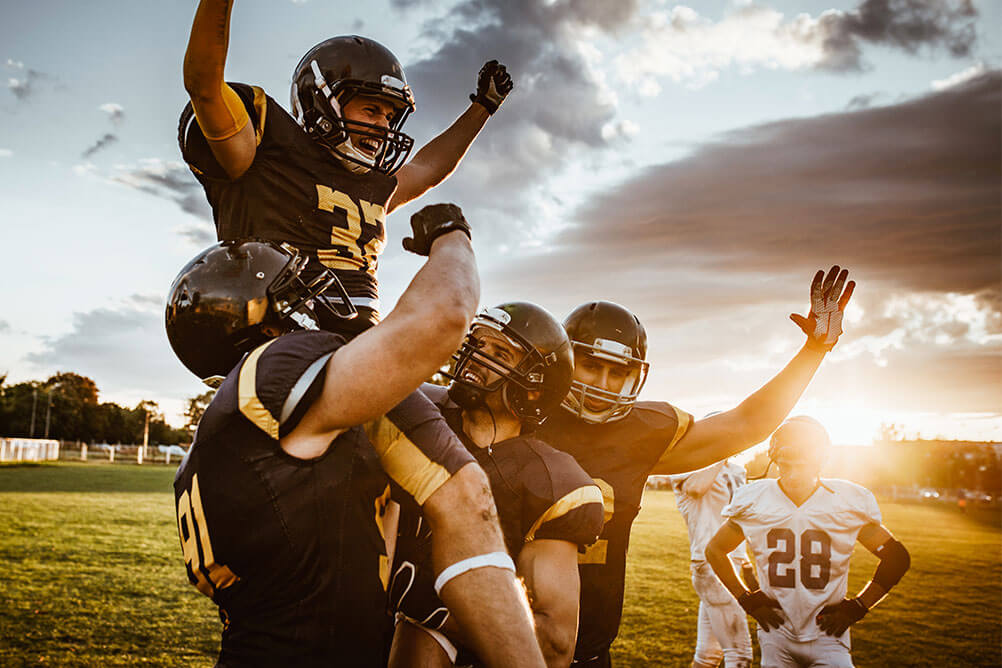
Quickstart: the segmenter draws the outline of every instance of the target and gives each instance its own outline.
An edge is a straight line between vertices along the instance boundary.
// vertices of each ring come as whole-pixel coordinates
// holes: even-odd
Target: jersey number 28
[[[800,580],[804,587],[814,590],[824,589],[829,582],[831,566],[831,539],[823,530],[807,529],[801,533],[799,543],[799,567],[790,567],[797,559],[797,543],[796,536],[792,530],[785,528],[772,528],[767,535],[767,545],[770,550],[768,572],[770,585],[774,587],[789,588],[796,588],[796,571],[799,571]],[[777,549],[781,541],[784,545],[784,549]]]

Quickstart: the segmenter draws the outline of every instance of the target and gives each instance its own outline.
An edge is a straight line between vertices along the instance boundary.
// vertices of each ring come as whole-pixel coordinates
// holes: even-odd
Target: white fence
[[[17,438],[0,438],[0,462],[23,461],[36,461],[55,460],[59,459],[60,442],[58,440]]]

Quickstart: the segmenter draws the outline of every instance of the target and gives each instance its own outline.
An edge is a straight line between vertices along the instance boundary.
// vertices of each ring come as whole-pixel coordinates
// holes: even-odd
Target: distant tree
[[[190,398],[185,412],[186,422],[185,428],[193,431],[197,426],[209,404],[211,403],[216,391],[215,389],[210,389],[205,392],[195,397]]]

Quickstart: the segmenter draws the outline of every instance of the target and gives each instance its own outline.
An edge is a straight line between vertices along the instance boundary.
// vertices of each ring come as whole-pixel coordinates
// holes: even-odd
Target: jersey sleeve
[[[570,455],[543,446],[537,450],[538,456],[524,473],[524,484],[526,493],[525,514],[522,522],[528,527],[523,536],[526,542],[538,539],[564,540],[579,546],[586,546],[595,542],[602,531],[604,521],[603,500],[601,491]]]
[[[882,515],[875,497],[868,489],[857,485],[853,506],[854,511],[863,525],[870,524],[882,524]]]
[[[754,502],[758,495],[758,491],[759,485],[752,483],[741,487],[735,491],[730,502],[722,509],[721,514],[725,521],[733,521],[739,525],[752,519]]]
[[[183,159],[199,180],[207,179],[214,180],[229,180],[229,176],[217,161],[196,119],[191,101],[183,109],[179,120],[178,139]],[[260,87],[228,82],[244,104],[254,128],[257,144],[261,143],[265,127],[267,97]]]
[[[637,405],[634,410],[638,417],[650,432],[650,437],[645,440],[648,460],[653,468],[664,461],[687,432],[693,422],[692,415],[673,405],[663,402],[644,402]]]
[[[475,460],[447,425],[439,410],[420,390],[416,390],[384,416],[366,425],[366,431],[379,456],[383,468],[394,482],[421,505],[456,472]]]

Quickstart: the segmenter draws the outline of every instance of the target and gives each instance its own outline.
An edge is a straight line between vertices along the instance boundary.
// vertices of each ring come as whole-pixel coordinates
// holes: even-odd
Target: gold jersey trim
[[[603,505],[603,494],[597,485],[586,485],[570,492],[557,501],[544,513],[534,523],[525,537],[525,542],[530,542],[535,539],[535,534],[542,525],[565,515],[578,507],[591,503]]]
[[[675,412],[678,425],[676,429],[675,433],[664,452],[658,460],[658,463],[662,463],[669,453],[671,453],[675,446],[687,432],[691,424],[691,416],[686,412],[673,405],[672,408]]]
[[[271,438],[278,440],[279,434],[279,423],[263,404],[256,393],[256,374],[258,360],[263,353],[276,339],[272,339],[251,352],[240,369],[238,381],[238,408],[242,414]]]
[[[440,487],[452,477],[446,468],[429,458],[388,419],[384,416],[366,425],[365,429],[378,454],[385,472],[421,505]]]

